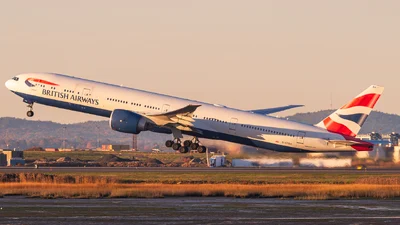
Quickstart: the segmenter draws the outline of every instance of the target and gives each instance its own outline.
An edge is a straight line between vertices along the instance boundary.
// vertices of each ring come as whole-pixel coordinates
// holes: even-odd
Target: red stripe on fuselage
[[[33,78],[28,78],[28,81],[31,81],[44,84],[49,85],[55,86],[59,86],[59,85],[45,80]]]
[[[354,107],[358,106],[362,106],[366,107],[373,108],[380,97],[380,94],[368,94],[361,96],[354,99],[349,103],[343,106],[341,109],[345,109]]]
[[[349,136],[354,137],[356,136],[349,128],[342,124],[340,124],[334,121],[329,117],[328,117],[323,121],[325,126],[327,130],[331,132],[340,134]]]

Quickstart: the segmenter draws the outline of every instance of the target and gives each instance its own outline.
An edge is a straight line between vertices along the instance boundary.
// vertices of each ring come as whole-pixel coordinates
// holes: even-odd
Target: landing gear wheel
[[[197,150],[199,148],[199,144],[197,143],[192,143],[190,146],[191,150]]]
[[[181,144],[179,143],[175,143],[172,145],[172,149],[176,151],[180,149],[181,148]]]
[[[187,153],[189,151],[188,147],[182,146],[179,148],[180,153]]]
[[[172,145],[175,143],[171,140],[167,140],[169,141],[166,141],[165,146],[169,148],[173,146]]]
[[[34,116],[34,112],[30,110],[30,111],[27,112],[27,116],[29,117],[33,117]]]
[[[185,140],[183,144],[184,147],[190,147],[192,143],[193,142],[189,140]]]
[[[29,103],[27,107],[29,108],[29,109],[26,115],[29,117],[33,117],[34,116],[33,107],[33,103],[31,102],[25,101],[25,100],[23,101]]]
[[[205,153],[206,151],[206,147],[204,146],[199,146],[197,150],[199,153]]]

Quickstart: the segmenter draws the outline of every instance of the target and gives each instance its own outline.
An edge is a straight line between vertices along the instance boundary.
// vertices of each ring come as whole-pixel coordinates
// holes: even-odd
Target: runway
[[[325,168],[235,168],[231,167],[227,168],[200,168],[192,167],[194,168],[180,167],[44,167],[40,168],[28,167],[0,167],[0,173],[43,172],[101,172],[105,173],[116,172],[157,172],[161,173],[166,172],[183,172],[188,173],[193,172],[238,173],[346,173],[350,173],[354,174],[359,173],[373,173],[396,174],[400,173],[400,168],[370,168],[363,170],[358,170],[354,168],[337,168],[333,169]]]
[[[44,199],[7,196],[0,199],[2,219],[0,223],[9,224],[45,225],[50,224],[100,225],[107,224],[162,224],[171,225],[204,224],[252,224],[256,225],[267,224],[310,224],[396,224],[400,224],[400,208],[398,200],[320,200],[316,201],[285,199],[260,199],[220,198],[216,197],[198,198],[194,197],[188,198],[122,199],[105,198],[101,199]]]

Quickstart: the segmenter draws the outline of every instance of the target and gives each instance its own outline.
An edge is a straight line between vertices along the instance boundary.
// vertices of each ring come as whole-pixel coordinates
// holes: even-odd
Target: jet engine
[[[142,131],[145,131],[150,129],[153,128],[154,124],[148,119],[139,114],[135,113],[131,111],[119,109],[115,109],[112,113],[110,119],[110,126],[113,130],[125,133],[138,134]]]

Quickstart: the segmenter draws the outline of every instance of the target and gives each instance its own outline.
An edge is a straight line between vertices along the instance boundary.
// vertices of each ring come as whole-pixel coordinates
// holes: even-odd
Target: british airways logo
[[[31,82],[34,82],[46,85],[55,86],[59,86],[59,85],[45,80],[34,78],[27,78],[29,79],[25,80],[25,84],[30,87],[32,87],[36,85]]]
[[[29,82],[28,78],[26,81],[25,79],[25,84],[29,87],[34,87],[35,85],[30,82]]]

